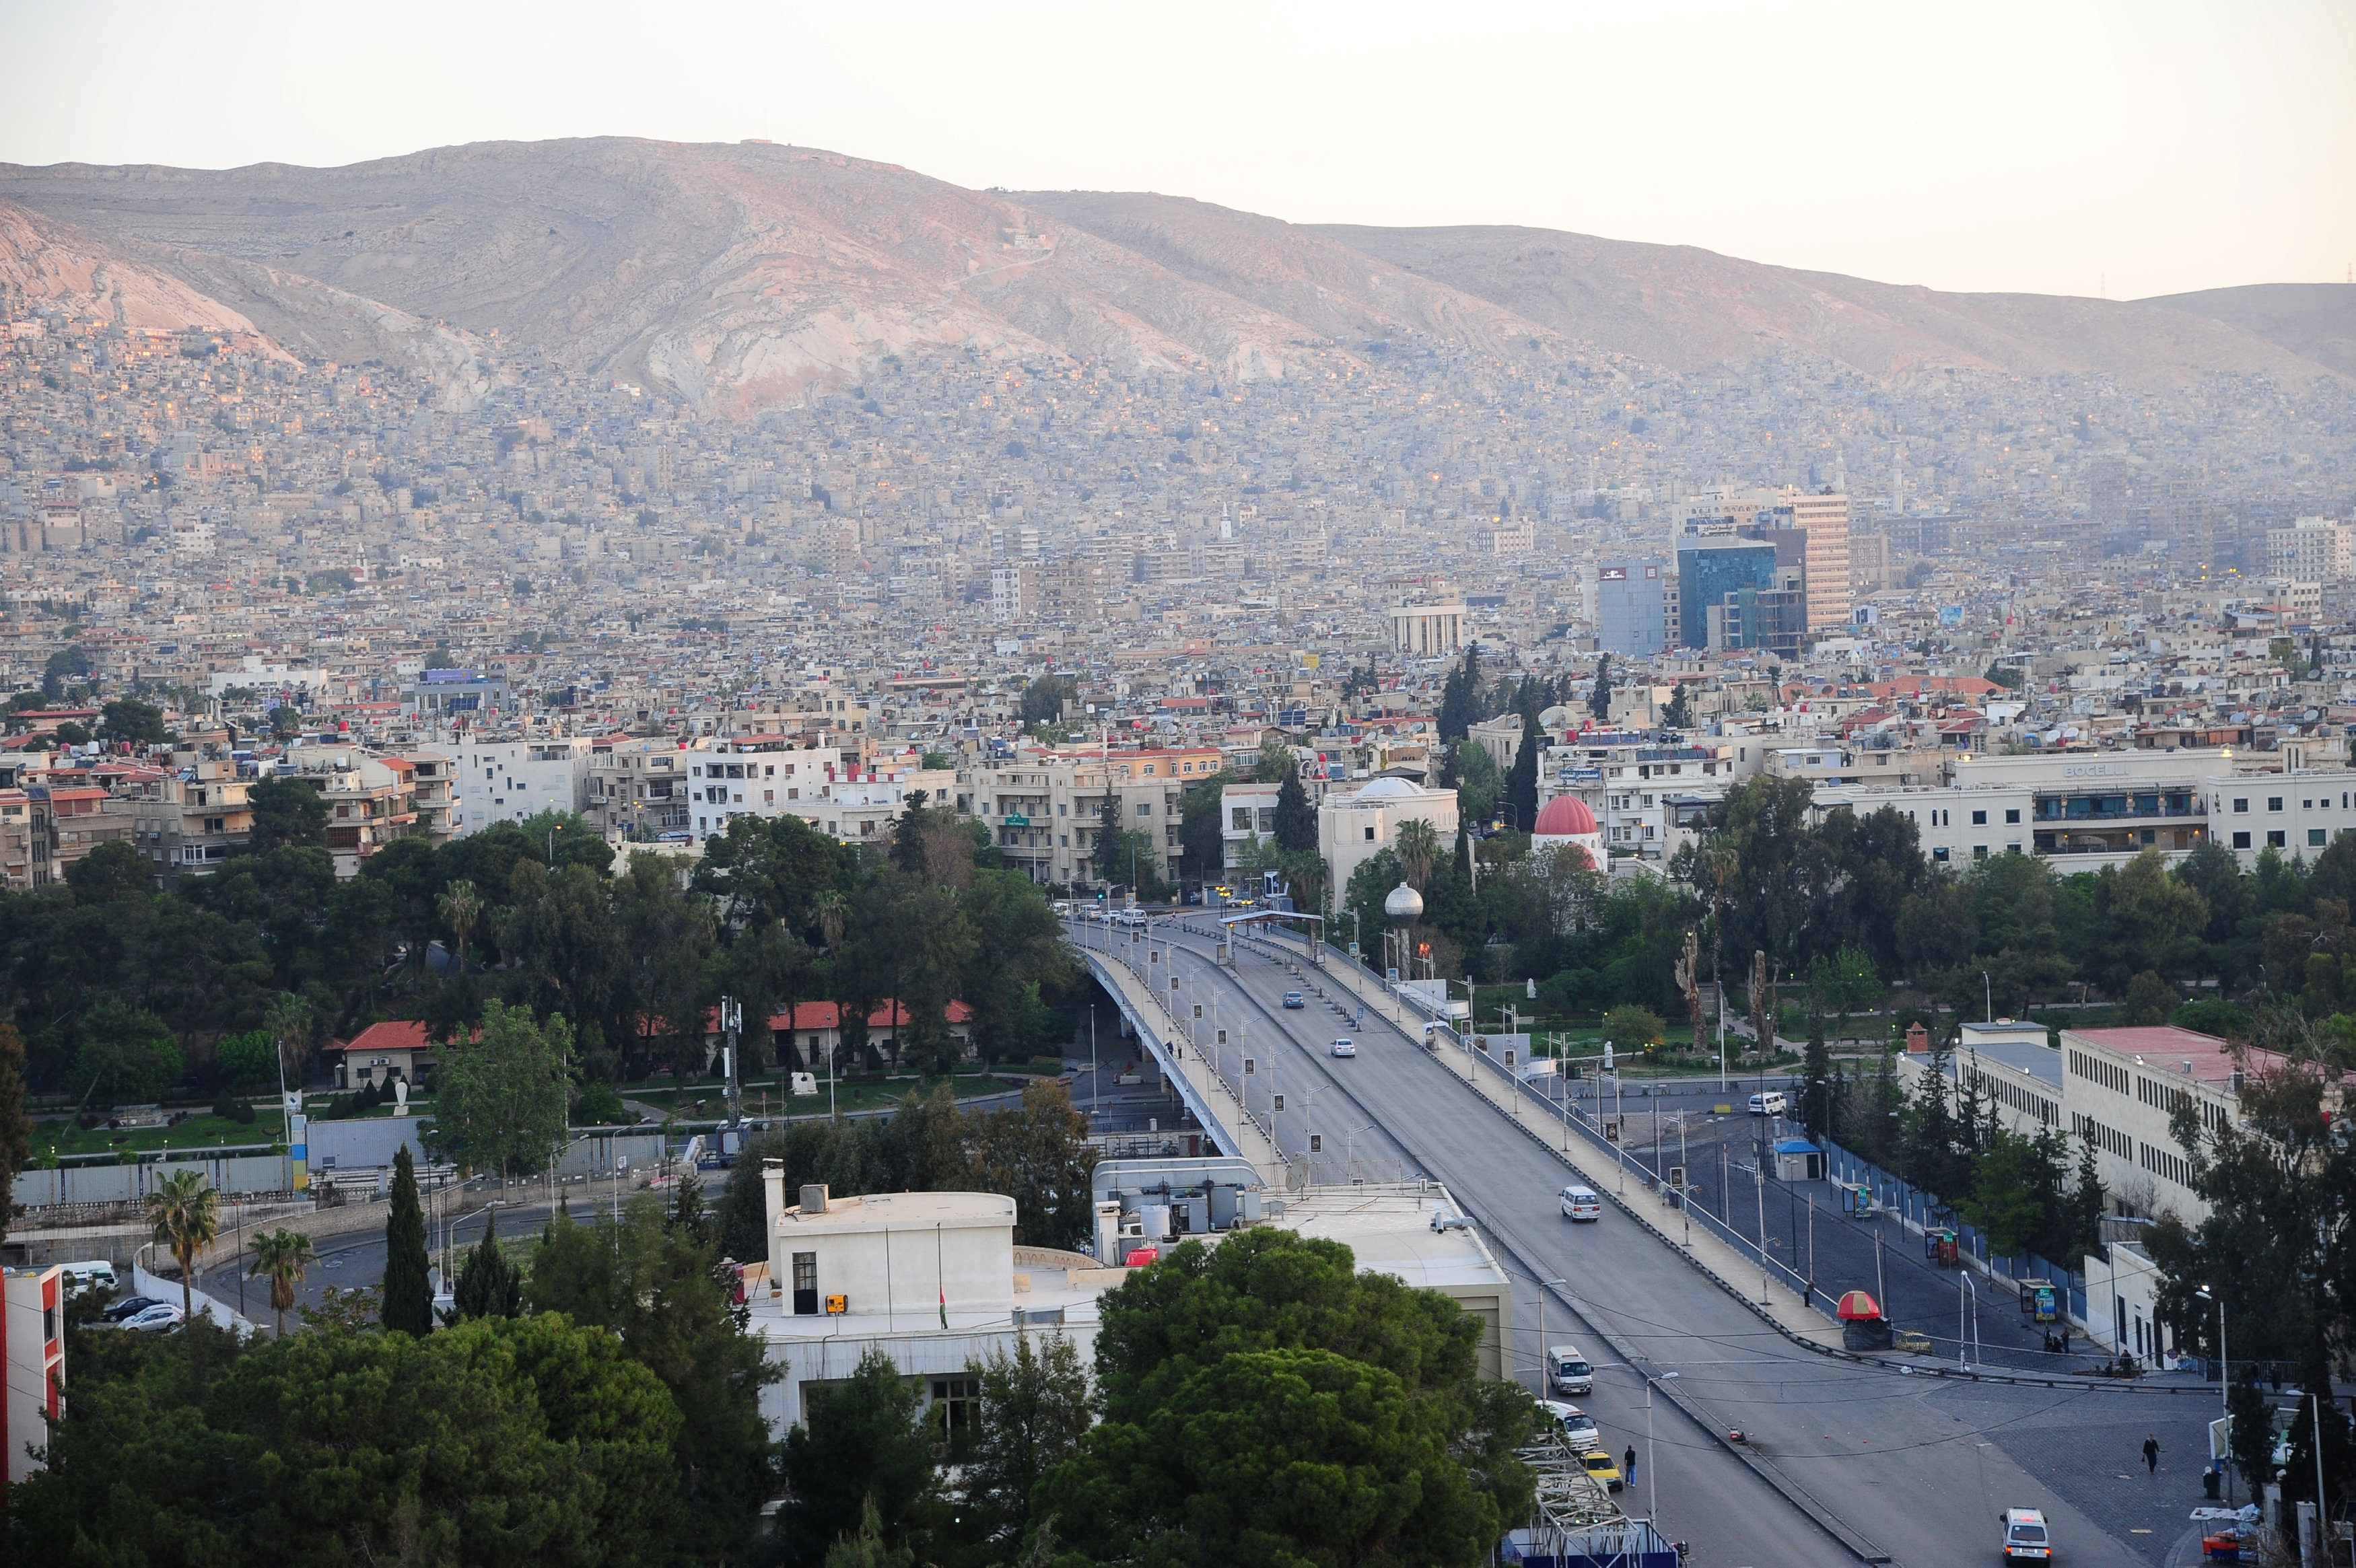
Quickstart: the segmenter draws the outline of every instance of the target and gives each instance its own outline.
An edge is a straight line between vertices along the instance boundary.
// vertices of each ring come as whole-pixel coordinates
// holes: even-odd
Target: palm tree
[[[841,944],[847,922],[847,901],[839,891],[828,890],[818,894],[812,901],[812,906],[825,945],[830,952],[836,950]]]
[[[451,882],[439,897],[438,907],[441,916],[455,935],[457,971],[463,976],[471,931],[483,910],[483,902],[472,880],[461,879]]]
[[[1395,850],[1400,860],[1405,880],[1419,892],[1426,890],[1440,853],[1440,845],[1435,827],[1429,820],[1416,819],[1401,825],[1396,835]]]
[[[296,1286],[302,1282],[316,1254],[309,1236],[283,1229],[256,1235],[253,1243],[254,1259],[247,1277],[268,1277],[270,1284],[272,1305],[276,1315],[278,1335],[283,1338],[284,1313],[294,1305]]]
[[[220,1194],[197,1168],[183,1168],[161,1179],[145,1198],[146,1216],[153,1224],[155,1240],[166,1244],[181,1265],[184,1299],[184,1318],[192,1315],[193,1273],[197,1254],[211,1245],[218,1236]]]
[[[265,1016],[264,1023],[279,1053],[282,1078],[290,1061],[299,1086],[310,1035],[311,1009],[308,1002],[291,993],[282,993],[272,1004]]]

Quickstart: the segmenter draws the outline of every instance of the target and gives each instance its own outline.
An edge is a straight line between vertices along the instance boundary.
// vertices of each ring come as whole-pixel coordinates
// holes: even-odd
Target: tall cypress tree
[[[1532,832],[1538,809],[1537,777],[1540,754],[1547,746],[1547,737],[1538,720],[1543,709],[1539,688],[1534,679],[1526,679],[1519,689],[1519,705],[1522,720],[1521,740],[1507,778],[1505,795],[1517,831]]]
[[[1315,809],[1309,801],[1297,771],[1287,773],[1280,788],[1274,820],[1274,837],[1280,849],[1295,853],[1315,849],[1317,838],[1317,817]]]
[[[1468,645],[1459,667],[1450,675],[1444,688],[1437,719],[1440,740],[1446,741],[1464,739],[1471,722],[1478,719],[1480,655],[1477,644]]]
[[[384,1328],[423,1337],[432,1328],[432,1294],[429,1282],[425,1228],[412,1160],[405,1145],[397,1152],[386,1232],[387,1253],[380,1318]]]
[[[496,1208],[488,1211],[484,1237],[461,1265],[454,1294],[457,1318],[517,1317],[520,1312],[520,1270],[506,1258],[497,1241]]]

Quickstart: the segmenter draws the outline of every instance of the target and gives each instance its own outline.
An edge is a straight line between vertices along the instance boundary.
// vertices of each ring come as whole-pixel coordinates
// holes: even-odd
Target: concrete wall
[[[254,1326],[221,1303],[201,1291],[194,1291],[189,1300],[195,1314],[209,1317],[218,1325],[230,1329],[242,1337],[254,1333]],[[143,1267],[134,1266],[129,1285],[132,1293],[174,1303],[181,1300],[181,1285],[177,1278],[166,1279],[150,1273]]]

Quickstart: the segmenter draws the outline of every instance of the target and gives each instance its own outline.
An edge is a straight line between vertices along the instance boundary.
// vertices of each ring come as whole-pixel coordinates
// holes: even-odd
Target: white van
[[[1783,1115],[1788,1114],[1788,1095],[1783,1091],[1770,1091],[1750,1096],[1749,1112],[1753,1115]]]
[[[118,1285],[116,1271],[112,1262],[102,1260],[60,1264],[62,1289],[69,1296],[91,1290],[114,1291]]]
[[[2030,1509],[2012,1509],[2003,1516],[2004,1530],[2003,1549],[2007,1561],[2045,1562],[2051,1560],[2051,1552],[2047,1523],[2040,1510]]]
[[[1574,1345],[1557,1345],[1547,1349],[1547,1369],[1548,1383],[1555,1392],[1566,1394],[1591,1395],[1593,1388],[1593,1368]]]
[[[1574,1222],[1599,1221],[1602,1212],[1602,1202],[1599,1194],[1584,1186],[1573,1185],[1562,1189],[1559,1195],[1560,1212]]]

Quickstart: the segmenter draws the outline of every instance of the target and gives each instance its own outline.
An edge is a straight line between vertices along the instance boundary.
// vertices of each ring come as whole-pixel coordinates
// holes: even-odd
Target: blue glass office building
[[[1710,645],[1708,608],[1726,603],[1728,596],[1747,591],[1772,591],[1776,586],[1777,549],[1773,543],[1728,538],[1708,538],[1682,541],[1677,553],[1680,610],[1680,646],[1707,649]]]

